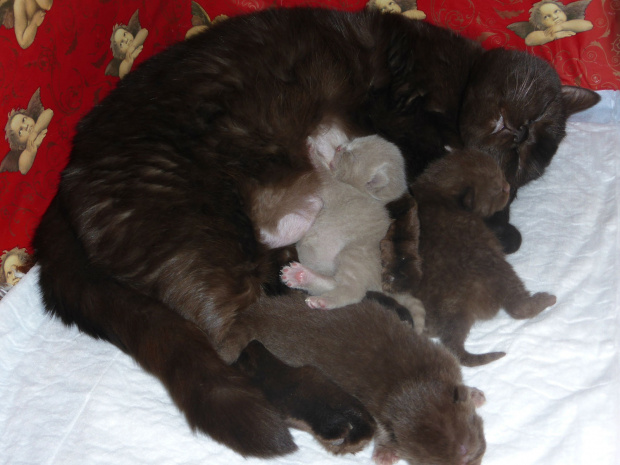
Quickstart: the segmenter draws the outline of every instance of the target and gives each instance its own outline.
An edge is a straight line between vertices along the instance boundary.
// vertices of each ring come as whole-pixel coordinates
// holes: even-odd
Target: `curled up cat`
[[[465,350],[464,343],[471,327],[476,320],[493,318],[502,307],[514,318],[531,318],[556,302],[556,297],[544,292],[530,294],[505,257],[499,240],[486,226],[484,219],[503,209],[509,199],[510,187],[495,159],[484,153],[474,150],[458,150],[431,164],[412,186],[412,192],[417,202],[420,225],[419,252],[422,258],[422,278],[414,294],[422,300],[426,310],[426,331],[432,336],[437,336],[459,359],[463,365],[470,366],[485,364],[504,356],[505,352],[494,352],[483,354],[471,354]]]

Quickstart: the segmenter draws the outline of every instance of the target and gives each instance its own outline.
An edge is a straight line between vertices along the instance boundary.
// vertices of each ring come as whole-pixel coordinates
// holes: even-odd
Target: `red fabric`
[[[512,24],[529,21],[533,1],[497,1],[493,2],[453,0],[418,0],[418,7],[424,11],[427,7],[427,21],[446,26],[482,43],[485,48],[505,47],[525,50],[544,59],[554,65],[564,84],[581,86],[595,90],[620,90],[620,1],[592,0],[585,9],[585,19],[593,24],[591,30],[577,33],[573,36],[554,40],[543,45],[527,46],[524,40],[507,27]],[[571,0],[561,2],[569,8],[575,2]]]
[[[33,44],[24,49],[19,47],[7,8],[14,0],[0,0],[0,115],[7,115],[14,109],[25,109],[38,88],[43,107],[54,112],[31,169],[25,175],[20,172],[0,172],[0,252],[17,247],[29,248],[33,232],[56,190],[60,172],[66,163],[75,126],[81,117],[115,86],[120,78],[104,74],[112,59],[110,39],[115,23],[127,24],[137,10],[141,28],[149,30],[142,51],[135,60],[133,67],[170,44],[182,40],[189,29],[201,21],[192,16],[192,0],[61,0],[54,2],[38,29]],[[506,27],[511,23],[528,20],[532,1],[512,0],[489,2],[482,0],[418,0],[418,9],[425,13],[427,21],[449,27],[479,41],[487,48],[503,46],[528,50],[552,62],[566,83],[597,89],[618,89],[620,82],[620,40],[618,36],[618,0],[594,0],[587,6],[586,17],[593,25],[591,30],[539,46],[527,47],[523,39]],[[365,7],[365,0],[199,0],[212,21],[220,15],[232,16],[270,7],[303,5],[308,6],[326,6],[339,9],[358,10]],[[0,152],[0,161],[11,149],[5,139]],[[8,116],[1,124],[7,124]]]

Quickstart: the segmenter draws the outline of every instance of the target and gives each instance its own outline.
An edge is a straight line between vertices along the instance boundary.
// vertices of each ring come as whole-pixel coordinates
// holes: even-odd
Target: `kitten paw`
[[[333,307],[329,304],[328,300],[319,296],[310,296],[305,299],[306,304],[311,308],[316,309],[328,309]]]
[[[378,465],[392,465],[400,460],[400,458],[396,451],[386,446],[380,445],[376,445],[373,451],[372,458],[374,462]]]
[[[281,279],[283,283],[292,288],[302,288],[308,281],[308,270],[302,265],[298,262],[292,262],[291,264],[282,268],[281,273]]]
[[[471,386],[469,395],[474,404],[476,408],[480,407],[486,403],[486,398],[483,391],[480,390],[474,387],[472,387]]]
[[[555,304],[557,300],[555,296],[544,292],[540,292],[533,295],[515,308],[510,310],[509,313],[513,318],[520,319],[532,318],[540,313],[546,308]]]

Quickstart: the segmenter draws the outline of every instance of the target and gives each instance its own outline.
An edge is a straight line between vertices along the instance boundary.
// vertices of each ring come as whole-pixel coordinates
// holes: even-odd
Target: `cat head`
[[[456,150],[429,165],[427,169],[413,185],[414,194],[419,195],[424,192],[431,192],[435,195],[452,199],[466,209],[484,218],[488,217],[501,210],[507,205],[510,195],[510,185],[506,182],[504,174],[496,159],[487,153],[472,149]]]
[[[476,412],[476,408],[484,404],[485,400],[484,394],[480,390],[462,385],[437,382],[418,383],[412,382],[409,386],[405,385],[400,393],[390,399],[389,414],[385,416],[390,421],[382,426],[387,430],[391,443],[379,445],[393,451],[395,455],[413,465],[429,463],[447,465],[479,465],[486,449],[482,418]]]
[[[387,203],[400,197],[407,191],[404,160],[400,151],[395,145],[376,135],[363,137],[355,138],[348,143],[338,147],[330,165],[330,170],[335,178],[354,187],[375,199]]]
[[[550,65],[541,59],[520,51],[496,49],[484,53],[472,71],[459,116],[459,126],[465,146],[479,149],[494,156],[499,162],[514,193],[517,188],[541,176],[551,160],[565,134],[566,121],[570,115],[595,105],[601,99],[596,93],[589,90],[570,86],[562,86],[558,75]]]

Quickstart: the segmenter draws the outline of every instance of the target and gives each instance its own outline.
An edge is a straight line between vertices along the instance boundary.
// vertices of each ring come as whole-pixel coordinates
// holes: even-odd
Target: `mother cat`
[[[40,284],[47,309],[68,324],[74,324],[90,335],[110,341],[134,357],[141,366],[161,380],[191,425],[245,455],[269,456],[289,452],[295,447],[282,419],[240,372],[224,364],[211,348],[221,340],[238,312],[260,297],[269,273],[270,250],[257,240],[257,233],[247,214],[256,190],[288,188],[303,176],[308,195],[315,193],[305,140],[324,121],[335,118],[353,134],[379,133],[397,144],[404,153],[410,181],[433,159],[444,154],[444,146],[467,144],[492,153],[501,162],[511,185],[517,187],[542,174],[564,135],[566,117],[597,102],[595,93],[561,85],[556,74],[546,63],[522,53],[500,50],[485,52],[476,44],[445,30],[397,16],[364,12],[356,14],[303,9],[268,11],[229,20],[150,59],[121,82],[118,87],[79,124],[69,164],[62,175],[59,190],[38,228],[34,242],[40,269]]]

